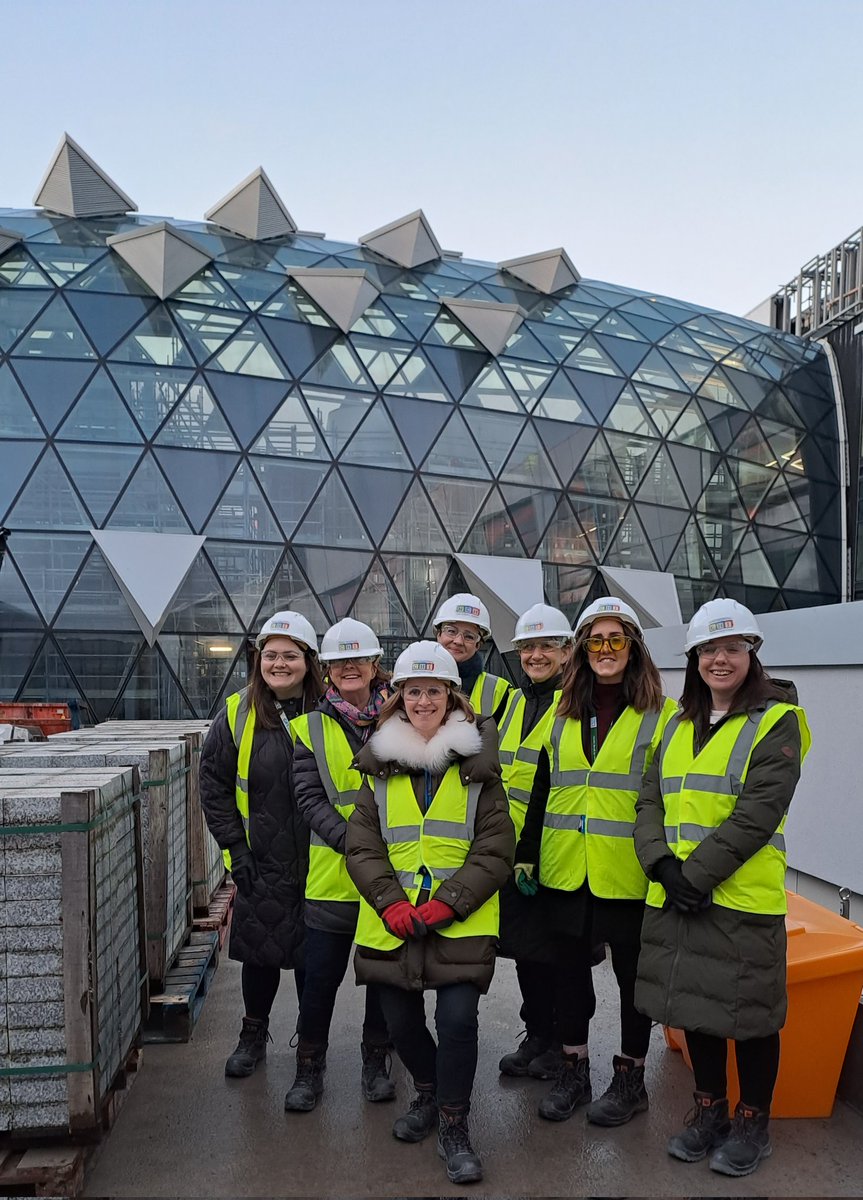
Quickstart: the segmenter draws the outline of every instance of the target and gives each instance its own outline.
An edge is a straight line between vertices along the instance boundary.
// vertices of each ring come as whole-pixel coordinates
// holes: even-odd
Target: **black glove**
[[[654,868],[653,875],[665,890],[668,902],[673,908],[682,913],[694,913],[709,907],[711,902],[710,895],[697,890],[683,875],[682,861],[673,856],[669,855],[663,857]]]
[[[245,898],[250,898],[253,892],[258,873],[254,857],[247,843],[243,842],[237,844],[229,849],[231,860],[231,874],[239,894]]]

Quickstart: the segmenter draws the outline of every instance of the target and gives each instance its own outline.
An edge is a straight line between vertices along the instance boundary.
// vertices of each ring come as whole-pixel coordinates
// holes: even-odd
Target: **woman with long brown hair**
[[[677,705],[663,696],[659,674],[644,643],[640,621],[634,610],[618,597],[603,597],[588,607],[578,619],[573,657],[565,672],[557,714],[540,755],[524,827],[516,853],[516,885],[541,903],[561,943],[554,994],[557,1038],[562,1047],[562,1061],[552,1091],[539,1103],[540,1116],[557,1121],[567,1120],[579,1106],[588,1105],[588,1120],[601,1125],[620,1125],[649,1106],[643,1073],[651,1022],[634,1008],[634,995],[644,903],[648,881],[637,860],[633,842],[635,807],[642,776]],[[587,1035],[596,1004],[591,977],[592,945],[608,943],[620,994],[621,1054],[614,1057],[612,1082],[602,1097],[592,1104]]]

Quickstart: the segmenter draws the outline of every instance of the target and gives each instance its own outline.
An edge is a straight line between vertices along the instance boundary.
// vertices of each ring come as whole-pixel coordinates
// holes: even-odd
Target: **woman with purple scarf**
[[[294,789],[297,804],[311,831],[310,859],[305,894],[305,981],[300,1006],[296,1078],[284,1101],[286,1112],[312,1111],[322,1093],[329,1031],[337,993],[347,969],[359,911],[359,895],[344,866],[347,825],[363,778],[352,765],[355,756],[374,731],[380,709],[391,693],[389,674],[380,668],[381,649],[376,633],[366,624],[347,617],[330,628],[322,639],[320,657],[326,668],[326,692],[314,710],[292,720]],[[362,1060],[361,1086],[364,1097],[373,1102],[392,1100],[396,1092],[389,1074],[389,1038],[376,987],[367,986],[361,1050]]]

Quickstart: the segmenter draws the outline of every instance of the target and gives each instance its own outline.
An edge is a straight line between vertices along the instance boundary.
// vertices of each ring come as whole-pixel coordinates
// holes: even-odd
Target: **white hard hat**
[[[684,650],[688,653],[699,645],[719,638],[736,635],[756,640],[756,648],[763,643],[763,634],[753,613],[738,601],[728,598],[717,598],[703,604],[694,615],[688,627]]]
[[[477,596],[465,593],[459,593],[442,602],[434,618],[433,624],[436,631],[445,622],[461,622],[474,624],[479,628],[484,637],[488,637],[490,633],[490,618],[487,608]]]
[[[575,627],[575,634],[578,635],[585,626],[602,617],[618,618],[622,622],[626,622],[633,626],[643,635],[643,631],[640,619],[634,609],[618,597],[606,596],[598,599],[590,605],[579,615]]]
[[[311,623],[299,613],[291,610],[285,610],[276,613],[265,622],[255,640],[256,649],[260,650],[268,638],[274,636],[286,636],[299,643],[308,647],[316,655],[318,651],[318,637]]]
[[[570,641],[573,632],[564,613],[558,609],[542,603],[534,605],[519,617],[516,623],[512,643],[515,647],[522,641],[538,638],[563,637]]]
[[[379,657],[382,652],[377,636],[367,624],[350,618],[345,618],[328,629],[322,638],[320,656],[324,662],[362,657]]]
[[[391,681],[396,684],[412,679],[431,679],[448,682],[458,687],[461,681],[457,665],[449,651],[438,642],[423,640],[411,644],[397,657]]]

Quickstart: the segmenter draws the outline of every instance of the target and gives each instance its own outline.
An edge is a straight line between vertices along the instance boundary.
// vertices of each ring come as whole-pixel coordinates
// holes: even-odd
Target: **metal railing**
[[[801,336],[812,337],[822,335],[835,325],[863,312],[863,229],[859,229],[832,249],[813,259],[802,267],[797,276],[773,295],[770,322],[775,328]]]

